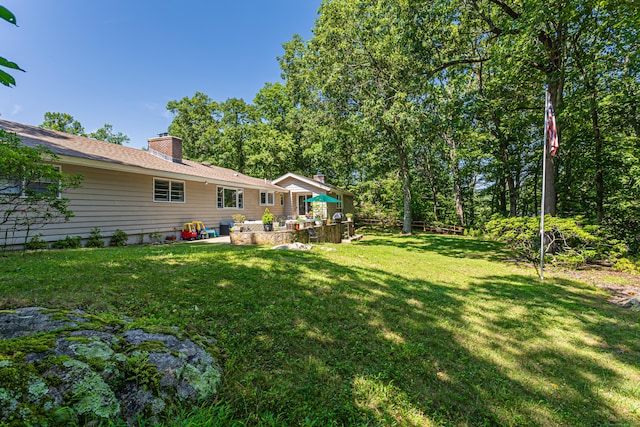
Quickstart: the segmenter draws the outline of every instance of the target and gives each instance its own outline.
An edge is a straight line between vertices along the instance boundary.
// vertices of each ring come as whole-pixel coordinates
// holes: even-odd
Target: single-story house
[[[290,173],[272,181],[251,177],[230,169],[188,160],[182,157],[182,139],[165,134],[148,140],[147,151],[4,120],[0,120],[0,128],[16,134],[24,145],[34,147],[42,145],[58,156],[53,162],[62,172],[69,175],[82,174],[81,187],[66,190],[63,196],[70,200],[69,207],[74,214],[69,222],[56,222],[31,231],[29,235],[42,234],[41,240],[52,242],[70,236],[80,236],[87,240],[93,227],[98,227],[102,235],[109,238],[117,229],[126,232],[131,243],[139,242],[142,236],[157,232],[163,240],[168,235],[180,235],[182,224],[191,221],[203,221],[206,227],[220,229],[221,224],[233,222],[232,215],[241,213],[248,220],[260,221],[266,207],[277,218],[293,218],[307,213],[311,206],[303,201],[318,194],[326,194],[341,200],[341,203],[327,203],[327,217],[331,218],[335,212],[354,213],[353,194],[325,183],[322,174],[312,179]],[[0,246],[22,246],[26,235],[21,231],[6,233],[0,224]]]
[[[110,237],[117,228],[129,234],[129,242],[138,242],[141,234],[158,233],[164,237],[171,234],[180,235],[182,223],[201,220],[208,228],[219,228],[221,223],[232,222],[232,214],[241,213],[249,220],[260,220],[266,207],[277,217],[287,215],[287,209],[291,204],[289,191],[266,180],[248,176],[233,170],[183,159],[181,139],[166,134],[148,140],[148,150],[142,150],[4,120],[0,120],[0,128],[18,135],[24,145],[33,147],[41,145],[49,149],[59,157],[52,162],[64,173],[72,175],[83,174],[81,186],[67,191],[63,196],[71,200],[69,206],[75,216],[68,222],[52,223],[31,232],[30,236],[41,232],[42,240],[52,242],[70,236],[89,237],[92,227],[99,227],[102,235]],[[23,245],[25,233],[11,233],[6,237],[2,229],[0,246]]]
[[[354,214],[354,195],[349,191],[336,187],[325,182],[325,176],[319,173],[311,179],[294,173],[288,173],[272,181],[272,183],[287,190],[290,195],[289,200],[291,203],[285,206],[285,215],[294,217],[307,214],[312,210],[313,206],[305,201],[313,197],[324,194],[339,200],[339,203],[332,203],[320,204],[321,208],[326,208],[326,212],[322,212],[323,217],[331,219],[336,212],[340,212],[346,215],[348,213]]]

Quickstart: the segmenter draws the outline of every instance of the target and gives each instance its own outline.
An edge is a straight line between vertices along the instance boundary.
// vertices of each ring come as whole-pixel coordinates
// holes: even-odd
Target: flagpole
[[[545,252],[544,231],[546,184],[546,165],[547,143],[547,125],[549,104],[550,102],[548,88],[545,88],[545,98],[543,144],[543,159],[542,182],[541,210],[540,219],[540,270],[539,274],[542,281],[544,278],[544,256]]]

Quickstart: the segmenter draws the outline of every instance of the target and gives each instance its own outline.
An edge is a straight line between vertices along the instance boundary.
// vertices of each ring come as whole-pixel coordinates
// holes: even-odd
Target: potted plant
[[[346,214],[347,220],[348,222],[352,222],[353,216],[353,214],[352,213],[348,213]]]
[[[246,216],[242,214],[233,214],[232,217],[234,224],[235,231],[243,231],[244,228],[242,224],[246,221]]]
[[[262,219],[263,227],[264,231],[273,231],[273,227],[274,215],[270,212],[268,208],[265,208],[264,215],[263,213]]]

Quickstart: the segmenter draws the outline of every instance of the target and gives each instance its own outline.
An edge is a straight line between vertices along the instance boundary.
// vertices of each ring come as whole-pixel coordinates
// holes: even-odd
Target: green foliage
[[[599,226],[589,224],[583,217],[569,218],[561,218],[545,216],[545,253],[555,262],[578,266],[602,260],[617,258],[625,252],[624,245],[620,246],[616,240],[608,239]],[[540,241],[540,217],[530,217],[503,218],[496,216],[484,226],[488,236],[499,241],[507,243],[521,257],[534,263],[539,259]]]
[[[25,245],[25,249],[30,250],[40,250],[47,249],[48,247],[48,242],[41,240],[42,234],[39,233],[32,237]]]
[[[631,425],[637,425],[638,383],[638,313],[607,303],[608,293],[573,278],[550,272],[543,285],[533,271],[500,261],[508,254],[503,244],[466,237],[428,235],[400,236],[392,233],[368,235],[362,240],[348,245],[334,245],[335,251],[274,251],[267,248],[203,244],[132,246],[94,251],[11,253],[3,258],[0,296],[23,305],[63,306],[104,313],[115,319],[130,316],[137,322],[170,329],[173,325],[214,339],[224,358],[224,379],[216,397],[156,422],[165,425],[288,425],[292,426],[385,425],[429,426],[438,425],[530,425],[532,414],[544,425]],[[153,378],[141,369],[141,380],[153,385]]]
[[[116,229],[112,235],[110,241],[110,246],[124,246],[127,244],[128,238],[128,234],[122,230],[118,229]]]
[[[237,224],[241,224],[245,222],[246,218],[246,216],[242,214],[233,214],[232,216],[233,222]]]
[[[57,131],[80,136],[86,136],[84,128],[79,121],[75,120],[74,117],[67,113],[50,112],[46,112],[44,116],[44,120],[40,127],[43,128]]]
[[[102,141],[108,142],[119,145],[130,142],[130,138],[120,132],[114,133],[112,125],[106,123],[103,127],[89,134],[88,137]]]
[[[0,19],[17,26],[17,22],[16,18],[14,14],[4,7],[0,5]],[[8,87],[15,86],[16,83],[14,77],[8,73],[0,69],[0,83]],[[24,71],[17,64],[6,59],[0,56],[0,67],[8,68],[14,70]]]
[[[265,208],[264,215],[263,213],[262,219],[262,223],[265,224],[272,224],[274,220],[274,216],[269,210],[269,208]]]
[[[58,158],[48,150],[40,146],[33,148],[22,145],[17,135],[0,129],[0,231],[7,233],[13,233],[19,231],[28,231],[39,226],[60,221],[67,221],[73,216],[73,212],[68,208],[69,199],[63,196],[65,190],[80,186],[81,175],[71,176],[60,172],[59,168],[50,163]]]
[[[89,237],[85,246],[87,247],[100,248],[104,247],[105,243],[103,239],[104,239],[104,237],[100,232],[100,228],[98,227],[94,227],[91,231]]]
[[[59,240],[52,243],[51,246],[54,249],[71,249],[80,248],[82,244],[82,237],[78,236],[74,237],[66,236],[65,239]]]

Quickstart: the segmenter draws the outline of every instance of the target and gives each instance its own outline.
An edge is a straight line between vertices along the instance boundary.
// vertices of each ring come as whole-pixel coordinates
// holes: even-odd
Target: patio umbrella
[[[340,200],[332,197],[325,194],[320,194],[320,195],[304,200],[305,203],[319,202],[332,203],[338,203],[342,201]]]
[[[323,209],[321,213],[323,217],[326,217],[327,213],[326,206],[327,203],[338,203],[342,201],[340,200],[332,197],[325,194],[318,194],[320,195],[304,200],[304,202],[311,203],[317,202],[324,203],[325,208]]]

